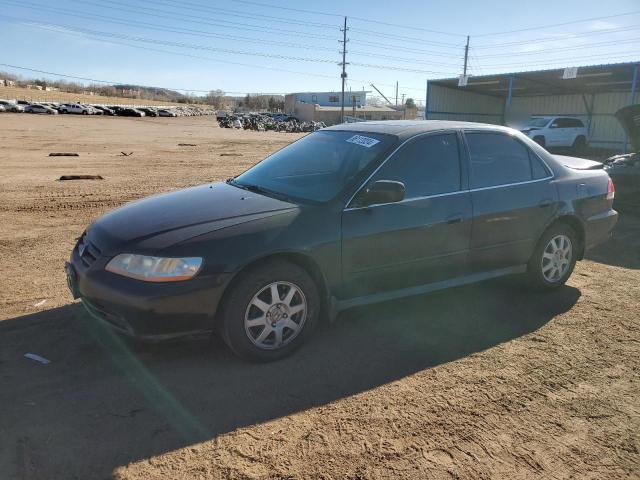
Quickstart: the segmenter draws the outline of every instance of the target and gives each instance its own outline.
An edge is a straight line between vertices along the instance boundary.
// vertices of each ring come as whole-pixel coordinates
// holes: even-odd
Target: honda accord
[[[288,355],[308,339],[322,318],[332,319],[343,309],[514,274],[525,276],[533,288],[552,289],[564,285],[587,248],[608,239],[618,216],[612,205],[615,186],[599,162],[553,155],[518,131],[497,126],[447,121],[382,121],[333,126],[308,135],[273,154],[235,178],[150,197],[126,205],[99,218],[82,233],[65,268],[72,295],[80,299],[90,314],[123,334],[150,340],[217,332],[238,356],[265,362]]]

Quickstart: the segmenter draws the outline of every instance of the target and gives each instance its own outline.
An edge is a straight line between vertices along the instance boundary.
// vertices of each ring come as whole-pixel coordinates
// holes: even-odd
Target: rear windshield
[[[323,202],[334,198],[348,186],[357,177],[395,144],[397,140],[395,136],[365,132],[343,131],[319,131],[308,135],[273,154],[235,179],[236,184],[256,186],[294,198],[318,202]]]

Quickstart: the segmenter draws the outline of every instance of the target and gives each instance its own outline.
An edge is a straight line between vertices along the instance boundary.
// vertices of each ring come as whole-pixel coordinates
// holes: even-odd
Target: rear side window
[[[450,134],[431,135],[412,141],[406,145],[384,164],[371,181],[384,180],[392,180],[404,182],[406,190],[405,198],[409,199],[424,196],[434,195],[459,191],[461,187],[460,178],[460,162],[457,135],[454,133]]]
[[[536,180],[545,178],[551,175],[548,169],[538,157],[530,151],[529,152],[531,165],[532,179]]]
[[[469,150],[471,170],[470,175],[471,188],[480,188],[529,181],[540,175],[543,179],[549,174],[542,174],[539,169],[543,165],[535,165],[532,161],[529,150],[521,143],[514,138],[500,133],[472,133],[466,133]]]
[[[558,128],[569,128],[584,127],[584,125],[581,120],[573,118],[559,118],[553,123],[557,123]]]

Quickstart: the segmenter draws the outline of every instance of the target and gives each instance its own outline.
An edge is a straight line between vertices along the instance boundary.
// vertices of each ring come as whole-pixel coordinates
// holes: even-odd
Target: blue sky
[[[303,2],[267,0],[184,0],[0,0],[0,63],[89,78],[196,91],[215,89],[236,93],[272,93],[340,89],[339,62],[342,16],[348,16],[348,88],[371,90],[371,82],[388,95],[395,95],[395,81],[399,81],[399,93],[423,100],[426,79],[456,76],[461,73],[466,35],[471,35],[469,73],[479,74],[640,60],[640,2],[636,0],[610,0],[606,2],[566,0],[521,2],[501,0],[466,1],[388,0]],[[43,78],[58,78],[1,66],[0,70]]]

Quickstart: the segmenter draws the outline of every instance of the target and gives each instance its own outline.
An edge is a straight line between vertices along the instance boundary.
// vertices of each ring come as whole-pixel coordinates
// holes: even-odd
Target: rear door
[[[540,235],[553,216],[557,206],[558,197],[555,186],[551,183],[552,173],[540,158],[519,139],[504,132],[466,131],[465,135],[469,156],[469,178],[473,208],[473,219],[470,252],[470,263],[474,272],[485,271],[506,267],[526,264]]]
[[[343,275],[347,298],[410,287],[458,276],[466,272],[471,224],[471,202],[461,155],[463,151],[461,136],[454,132],[423,135],[409,141],[391,156],[365,184],[363,188],[378,180],[392,180],[404,182],[406,190],[405,200],[399,202],[361,207],[347,206],[342,217],[343,247]]]

